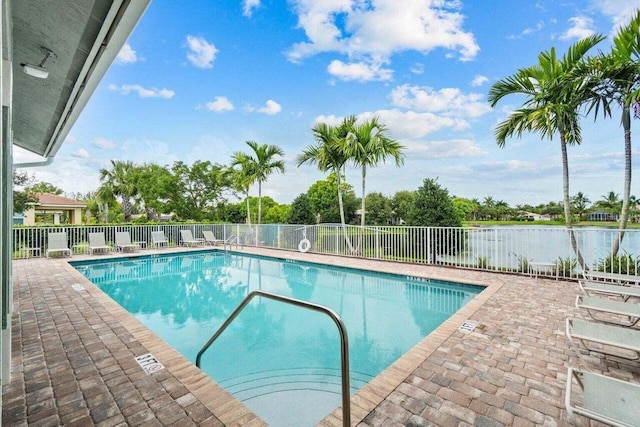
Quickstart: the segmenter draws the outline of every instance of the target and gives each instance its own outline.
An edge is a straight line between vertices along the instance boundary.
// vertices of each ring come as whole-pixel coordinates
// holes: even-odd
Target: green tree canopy
[[[326,180],[320,180],[313,184],[307,192],[310,208],[314,215],[320,214],[320,222],[325,223],[341,223],[339,206],[336,203],[336,195],[338,191],[338,181],[336,175],[332,173],[328,176]],[[358,202],[352,187],[345,183],[341,183],[342,189],[345,220],[350,221],[354,220]]]
[[[391,222],[392,216],[391,200],[379,192],[374,192],[366,195],[366,204],[367,208],[366,223],[368,225],[375,225],[382,226],[387,225]]]
[[[316,216],[312,211],[307,193],[302,193],[292,202],[290,211],[286,222],[290,224],[316,224]]]
[[[427,178],[416,192],[415,198],[407,220],[407,225],[420,226],[449,227],[459,227],[463,224],[455,210],[452,200],[447,190],[443,188],[437,183],[437,179],[431,179]]]

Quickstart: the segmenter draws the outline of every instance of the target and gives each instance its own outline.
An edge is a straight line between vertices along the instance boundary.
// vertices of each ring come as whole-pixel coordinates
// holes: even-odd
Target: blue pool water
[[[481,291],[481,287],[264,257],[208,251],[126,259],[74,262],[73,266],[133,315],[192,362],[201,347],[241,302],[249,292],[258,289],[320,304],[332,309],[342,317],[349,336],[351,390],[353,394],[417,343]],[[340,405],[340,344],[336,326],[327,315],[257,297],[238,317],[202,357],[202,369],[272,426],[299,426],[314,425]]]

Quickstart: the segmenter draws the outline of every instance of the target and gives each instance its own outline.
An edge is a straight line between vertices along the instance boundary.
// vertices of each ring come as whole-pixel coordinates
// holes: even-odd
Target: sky
[[[271,175],[261,191],[279,203],[289,203],[326,175],[312,165],[297,166],[296,157],[315,142],[311,130],[319,121],[334,125],[349,114],[364,120],[376,116],[387,128],[388,135],[404,145],[405,164],[398,168],[392,159],[367,171],[366,192],[379,192],[390,197],[398,191],[418,189],[426,178],[434,179],[452,195],[481,200],[489,197],[512,206],[562,201],[562,170],[559,139],[544,140],[537,134],[525,134],[498,148],[493,129],[525,100],[512,94],[491,108],[486,97],[492,84],[536,63],[538,54],[554,47],[561,56],[577,40],[596,33],[609,36],[597,48],[608,52],[613,34],[640,8],[640,0],[542,0],[538,1],[476,0],[153,0],[75,124],[51,166],[23,169],[40,181],[52,183],[68,193],[87,193],[100,187],[99,171],[115,160],[171,165],[175,160],[191,164],[200,159],[227,166],[234,151],[251,152],[245,141],[277,145],[285,151],[285,173]],[[586,117],[582,120],[583,143],[569,148],[570,195],[582,192],[594,203],[611,191],[623,195],[623,134],[618,110],[609,119]],[[360,196],[360,170],[349,166],[345,178]],[[36,156],[14,147],[14,163],[40,160]],[[636,179],[630,192],[640,198],[640,187]],[[633,165],[638,165],[638,153],[633,151]],[[249,192],[257,197],[257,186]],[[632,133],[639,125],[634,119]]]

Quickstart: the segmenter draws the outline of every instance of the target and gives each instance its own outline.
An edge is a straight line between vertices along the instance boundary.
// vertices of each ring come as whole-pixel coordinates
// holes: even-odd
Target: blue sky
[[[576,40],[598,32],[610,36],[640,8],[640,0],[527,1],[469,0],[188,0],[154,0],[92,97],[50,167],[25,169],[39,180],[53,183],[67,192],[89,192],[100,186],[99,169],[108,167],[110,159],[170,164],[178,160],[190,163],[200,159],[227,165],[234,151],[248,151],[245,140],[278,145],[285,151],[286,173],[272,176],[263,186],[263,194],[287,204],[324,176],[312,166],[296,167],[295,157],[306,147],[314,143],[310,129],[318,122],[336,123],[347,114],[365,118],[376,116],[388,127],[389,135],[405,145],[406,164],[398,169],[392,161],[368,171],[367,190],[391,196],[398,190],[416,190],[426,178],[434,178],[453,195],[481,200],[489,196],[513,205],[527,203],[536,204],[563,199],[559,141],[542,140],[535,133],[509,140],[503,149],[496,145],[492,129],[523,101],[515,96],[506,98],[493,110],[486,104],[487,92],[493,83],[537,62],[537,54],[554,46],[561,55]],[[623,173],[623,136],[617,114],[594,124],[592,116],[583,120],[583,145],[569,148],[570,193],[583,192],[594,202],[612,190],[622,195]],[[360,193],[360,170],[349,168],[346,180]],[[35,161],[34,157],[16,148],[13,162]],[[634,182],[631,193],[640,197],[640,187]],[[608,51],[610,39],[598,46]],[[640,123],[633,121],[632,132]]]

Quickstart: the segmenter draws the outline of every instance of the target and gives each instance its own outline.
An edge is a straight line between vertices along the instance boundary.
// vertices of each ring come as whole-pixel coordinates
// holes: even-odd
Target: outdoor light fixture
[[[49,72],[44,66],[47,60],[51,57],[56,57],[55,53],[49,49],[44,47],[40,47],[45,56],[42,60],[38,66],[25,63],[22,63],[21,66],[23,70],[26,74],[37,78],[44,79],[48,78]]]

